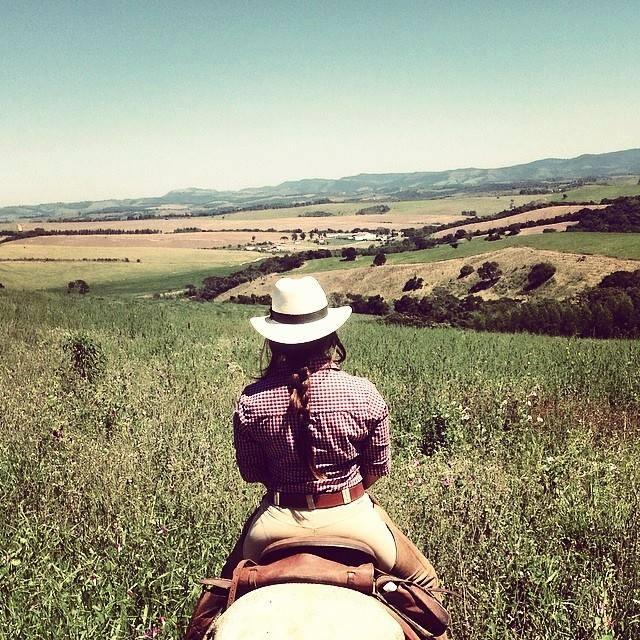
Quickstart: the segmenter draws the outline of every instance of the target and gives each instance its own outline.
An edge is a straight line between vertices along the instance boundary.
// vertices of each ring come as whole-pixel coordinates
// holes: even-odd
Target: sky
[[[397,172],[504,166],[549,157],[566,157],[640,147],[640,46],[640,5],[635,1],[467,1],[433,2],[324,0],[320,1],[136,2],[38,0],[0,1],[0,205],[162,195],[172,189],[191,187],[233,189],[312,177],[333,178],[365,172]]]

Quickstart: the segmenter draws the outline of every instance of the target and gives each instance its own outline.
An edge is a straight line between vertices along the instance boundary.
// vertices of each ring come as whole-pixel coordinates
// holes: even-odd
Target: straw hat
[[[301,344],[319,339],[332,333],[344,324],[353,311],[350,306],[335,308],[329,308],[326,294],[316,279],[310,276],[300,278],[282,278],[277,281],[271,294],[272,304],[269,316],[253,317],[250,321],[254,329],[266,339],[283,344]]]

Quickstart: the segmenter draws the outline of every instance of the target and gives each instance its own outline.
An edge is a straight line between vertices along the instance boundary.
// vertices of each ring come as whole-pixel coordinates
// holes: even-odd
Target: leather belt
[[[365,492],[362,482],[351,487],[338,492],[311,494],[289,493],[274,491],[268,491],[266,497],[273,505],[287,508],[300,509],[306,509],[310,510],[328,508],[348,504],[363,496]]]

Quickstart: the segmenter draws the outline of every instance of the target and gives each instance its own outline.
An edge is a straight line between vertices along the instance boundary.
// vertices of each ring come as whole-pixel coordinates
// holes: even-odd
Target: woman
[[[346,358],[346,351],[335,332],[351,315],[351,307],[329,308],[325,292],[313,277],[297,279],[284,278],[277,281],[273,290],[271,316],[251,318],[253,328],[265,338],[271,357],[260,379],[246,388],[238,401],[234,417],[234,441],[238,466],[244,481],[263,483],[268,490],[261,504],[248,521],[241,537],[223,570],[223,575],[229,575],[241,557],[257,560],[263,549],[274,541],[295,536],[333,535],[347,537],[367,543],[374,551],[380,568],[397,576],[413,580],[426,587],[436,588],[440,585],[433,566],[395,525],[379,505],[374,504],[365,491],[389,472],[390,452],[388,409],[374,385],[368,380],[342,372],[339,365]]]

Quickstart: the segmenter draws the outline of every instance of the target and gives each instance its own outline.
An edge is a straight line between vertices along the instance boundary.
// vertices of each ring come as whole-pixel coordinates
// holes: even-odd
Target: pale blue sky
[[[636,2],[272,2],[0,2],[0,204],[155,195],[180,187],[241,188],[307,177],[336,177],[362,172],[435,170],[467,166],[502,166],[551,156],[564,157],[640,146],[640,5]]]

